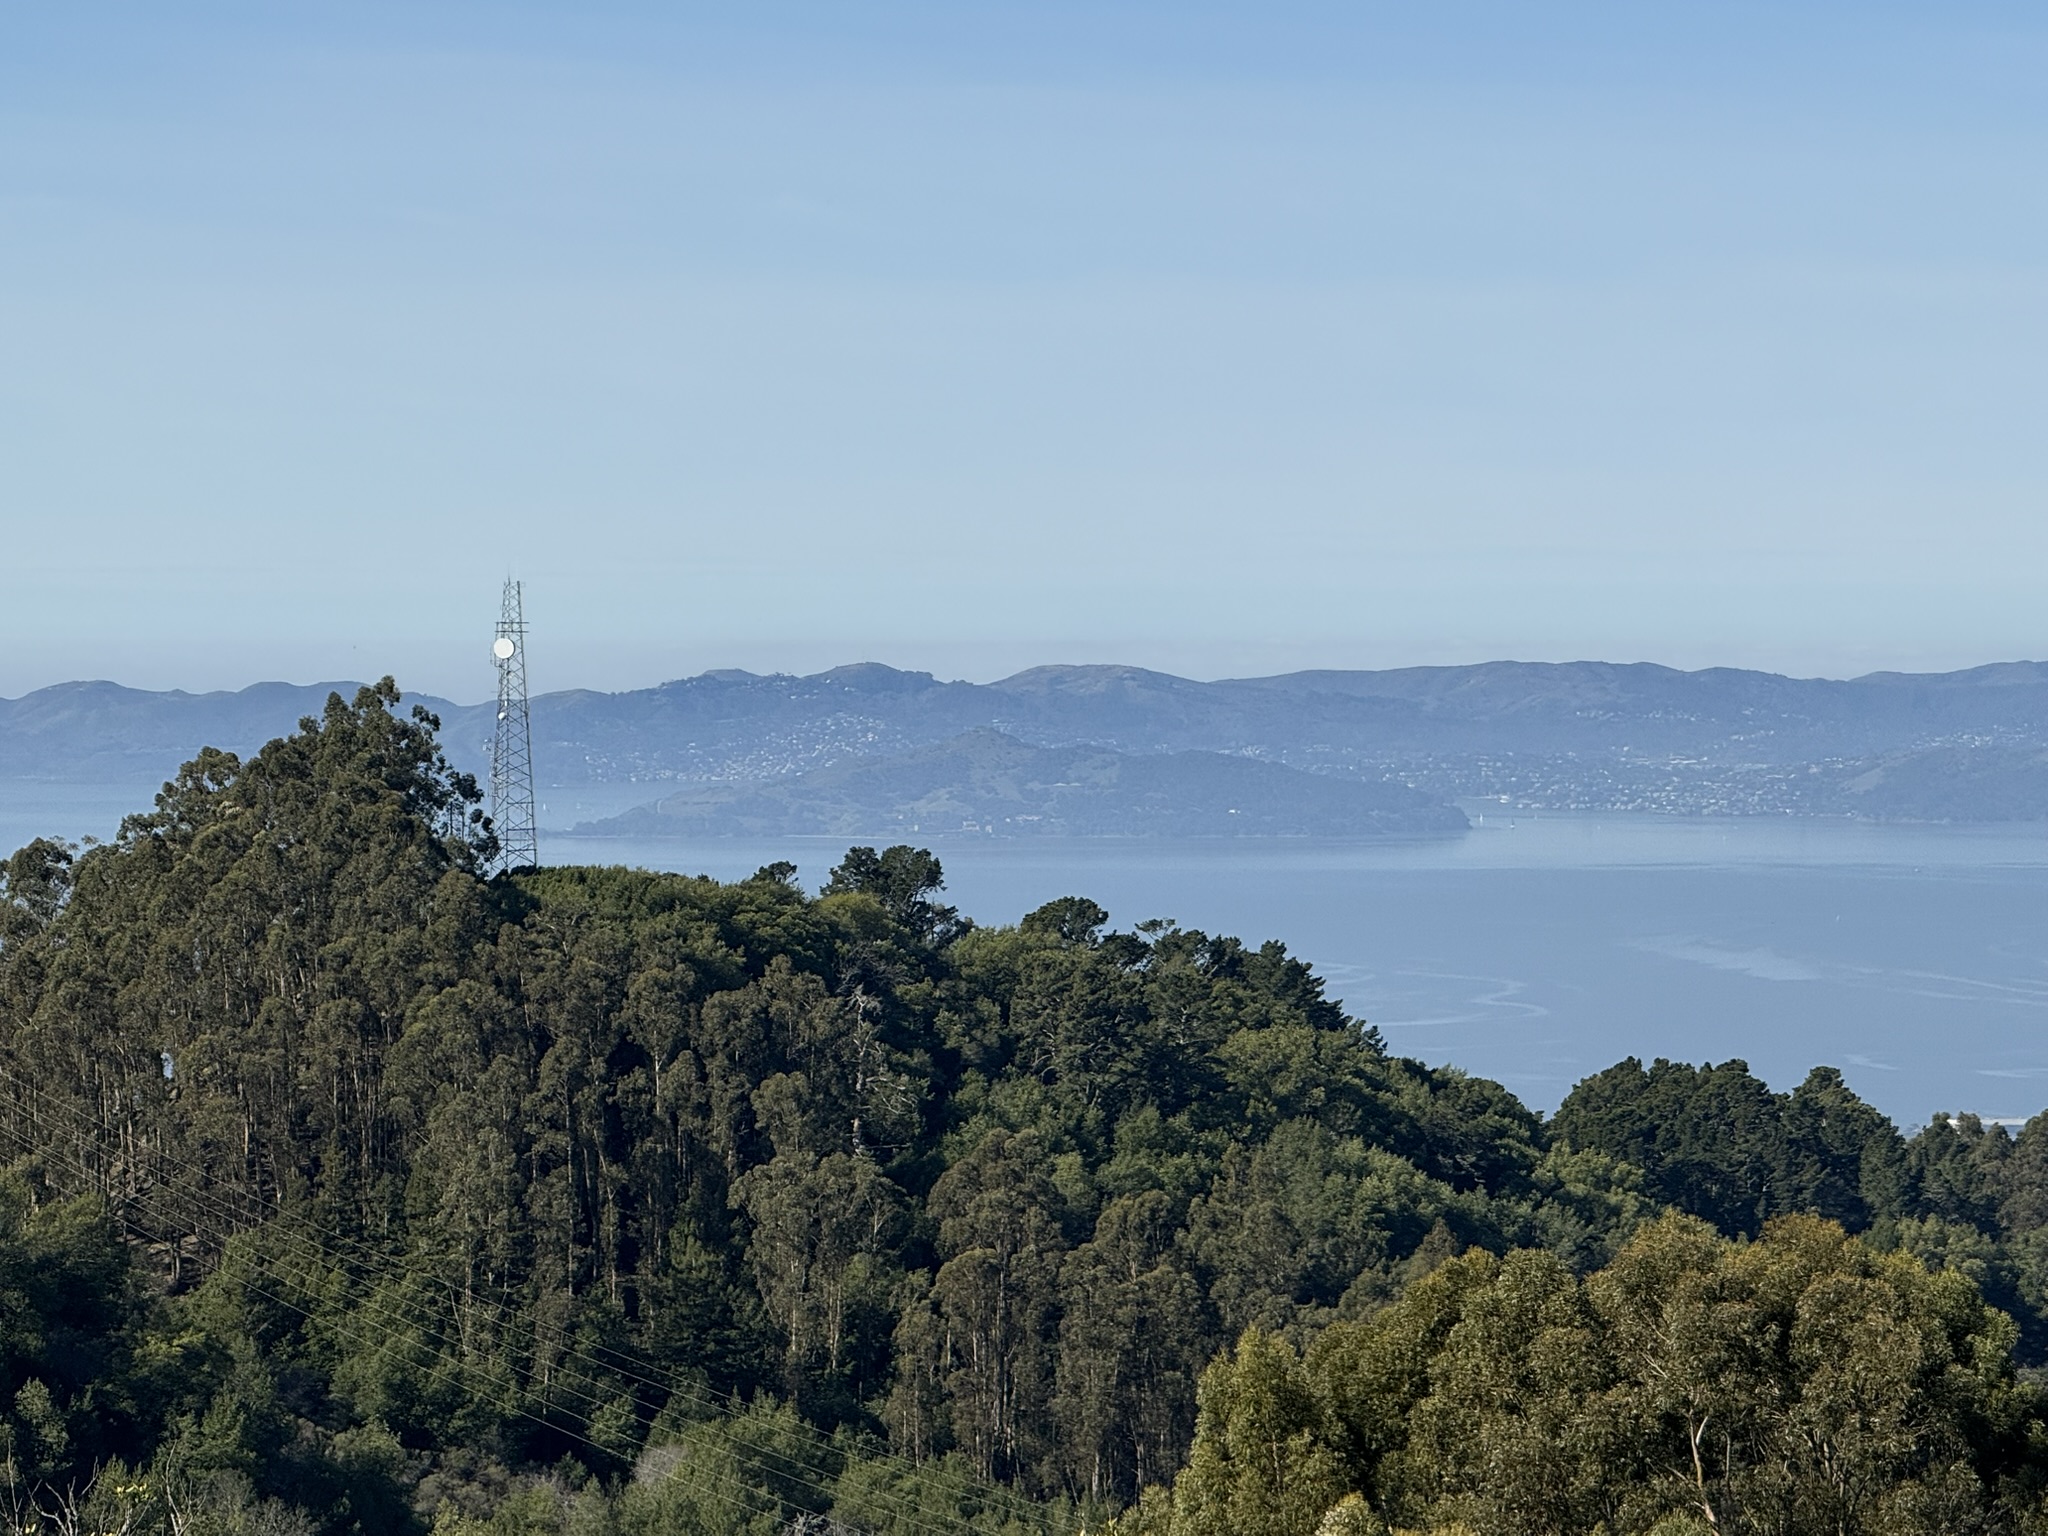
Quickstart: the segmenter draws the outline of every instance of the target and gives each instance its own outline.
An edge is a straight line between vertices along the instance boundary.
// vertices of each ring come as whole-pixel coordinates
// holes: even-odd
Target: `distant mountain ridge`
[[[566,690],[534,699],[536,770],[545,787],[604,786],[610,805],[668,797],[689,786],[778,784],[857,760],[896,760],[983,729],[1035,749],[1088,747],[1123,755],[1218,753],[1361,782],[1407,784],[1438,800],[1472,795],[1534,808],[1841,814],[1958,820],[2048,818],[2048,779],[2030,754],[2048,746],[2048,665],[2022,660],[1943,674],[1875,673],[1851,680],[1803,679],[1727,668],[1685,672],[1652,664],[1502,662],[1380,671],[1315,671],[1203,682],[1127,666],[1043,666],[980,685],[865,662],[802,677],[723,670],[624,693]],[[321,707],[332,685],[261,684],[232,693],[152,693],[95,681],[60,685],[0,703],[0,775],[156,785],[203,743],[248,752]],[[495,707],[428,698],[457,762],[479,771],[486,763]]]
[[[342,682],[302,685],[263,681],[240,690],[199,693],[138,690],[102,680],[61,683],[14,699],[0,699],[0,777],[63,777],[94,782],[124,782],[139,775],[166,777],[203,745],[215,745],[245,753],[290,730],[300,717],[319,713],[330,691],[350,696],[359,684]]]

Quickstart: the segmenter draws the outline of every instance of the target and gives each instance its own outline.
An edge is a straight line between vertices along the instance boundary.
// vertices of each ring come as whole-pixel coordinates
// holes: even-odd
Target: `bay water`
[[[1696,1061],[1741,1058],[1776,1088],[1790,1089],[1816,1064],[1837,1066],[1857,1091],[1906,1127],[1942,1110],[2019,1121],[2048,1106],[2048,829],[1894,826],[1786,819],[1673,819],[1626,816],[1502,816],[1493,813],[1462,837],[1412,842],[935,839],[951,902],[981,922],[1009,922],[1058,895],[1089,895],[1121,926],[1156,917],[1257,943],[1275,937],[1313,965],[1351,1012],[1377,1025],[1393,1050],[1497,1079],[1547,1113],[1579,1079],[1628,1056]],[[702,843],[557,837],[543,844],[550,862],[619,863],[737,878],[774,859],[790,859],[814,887],[843,853],[842,839]]]
[[[1275,937],[1314,966],[1349,1010],[1378,1026],[1393,1050],[1502,1081],[1533,1106],[1550,1111],[1577,1080],[1626,1056],[1719,1061],[1738,1056],[1777,1088],[1790,1088],[1816,1063],[1839,1067],[1854,1089],[1906,1127],[1946,1109],[2017,1122],[2048,1106],[2048,827],[1895,826],[1796,819],[1514,815],[1477,805],[1469,834],[1421,841],[925,839],[945,864],[948,900],[982,923],[1004,923],[1059,895],[1088,895],[1108,909],[1116,927],[1155,917],[1256,943]],[[542,835],[548,863],[622,864],[735,878],[786,858],[814,888],[844,852],[847,838],[688,841]],[[37,835],[104,836],[148,797],[119,787],[0,781],[0,850]]]

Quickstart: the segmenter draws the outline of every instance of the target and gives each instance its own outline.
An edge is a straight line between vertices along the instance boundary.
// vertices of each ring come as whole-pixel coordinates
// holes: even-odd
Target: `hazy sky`
[[[1124,660],[1205,676],[1323,666],[1586,656],[1838,673],[2048,654],[2048,26],[2039,7],[1939,5],[941,3],[452,5],[349,3],[7,6],[0,31],[0,693],[83,675],[186,688],[378,674],[466,699],[489,692],[488,634],[507,569],[529,581],[535,687],[633,686],[720,665],[808,670],[864,657],[980,679],[1043,660]]]

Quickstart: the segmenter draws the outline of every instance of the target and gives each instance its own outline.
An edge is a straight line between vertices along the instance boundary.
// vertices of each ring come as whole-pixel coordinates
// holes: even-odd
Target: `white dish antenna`
[[[516,649],[515,641],[507,636],[500,636],[493,642],[492,653],[497,660],[502,661],[510,660],[514,654]]]

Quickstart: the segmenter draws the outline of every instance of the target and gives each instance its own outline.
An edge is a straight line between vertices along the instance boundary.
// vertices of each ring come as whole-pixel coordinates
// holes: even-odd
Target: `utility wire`
[[[563,1326],[539,1318],[521,1319],[515,1307],[460,1288],[445,1275],[406,1270],[403,1277],[423,1279],[448,1291],[451,1301],[492,1314],[506,1333],[526,1331],[506,1325],[529,1323],[535,1330],[550,1333],[561,1357],[668,1394],[729,1421],[744,1405],[743,1401],[662,1369],[607,1348],[604,1358],[580,1346]],[[255,1208],[253,1221],[206,1188],[180,1189],[173,1183],[172,1190],[204,1205],[231,1227],[256,1227],[325,1258],[332,1257],[346,1275],[350,1259],[332,1250],[345,1247],[363,1256],[354,1261],[365,1284],[392,1265],[393,1257],[346,1235],[293,1231],[305,1218],[270,1206],[253,1193],[231,1192]],[[899,1521],[935,1536],[947,1528],[968,1533],[976,1528],[962,1517],[925,1510],[891,1488],[872,1491]],[[829,1498],[831,1491],[823,1480],[836,1476],[832,1467],[769,1447],[757,1447],[759,1454],[783,1463],[781,1475]],[[76,1106],[53,1100],[2,1065],[0,1077],[97,1139],[100,1131]],[[977,1490],[986,1504],[1008,1509],[1012,1516],[1046,1514],[1009,1489],[986,1484]],[[375,1303],[460,1356],[465,1346],[419,1319],[394,1311],[390,1303]],[[798,1419],[793,1426],[799,1435],[836,1460],[838,1452],[830,1437]],[[611,1402],[550,1378],[547,1388],[601,1409]],[[206,1171],[161,1149],[152,1151],[158,1162],[185,1170],[196,1179],[212,1180]],[[892,1450],[876,1456],[913,1472],[925,1470]],[[521,1409],[525,1416],[559,1430],[559,1425]],[[89,1182],[94,1174],[81,1160],[74,1160]],[[576,1437],[609,1455],[614,1453],[583,1436]],[[962,1476],[962,1492],[968,1492],[974,1480]],[[934,1527],[927,1518],[934,1515],[946,1524]]]
[[[341,1319],[318,1312],[263,1284],[260,1277],[265,1268],[280,1272],[305,1295],[318,1297],[322,1270],[318,1262],[330,1256],[308,1240],[286,1231],[285,1238],[303,1250],[312,1246],[313,1252],[296,1267],[288,1257],[259,1250],[252,1258],[256,1274],[234,1276],[235,1283],[298,1314],[319,1330],[330,1330],[352,1336],[375,1350],[381,1344],[360,1331],[360,1322],[345,1315]],[[438,1379],[451,1368],[465,1368],[484,1383],[494,1385],[490,1374],[465,1360],[466,1348],[427,1319],[403,1312],[373,1290],[369,1295],[355,1300],[358,1314],[370,1314],[369,1321],[400,1325],[443,1346],[428,1382]],[[500,1411],[520,1416],[611,1457],[617,1452],[575,1429],[513,1401],[494,1400],[488,1391],[477,1394]],[[611,1400],[577,1388],[572,1380],[550,1381],[546,1391],[559,1397],[574,1398],[584,1404],[586,1423],[595,1411],[611,1405]],[[759,1471],[803,1485],[830,1503],[831,1489],[798,1470],[780,1470],[761,1465]],[[131,1215],[116,1218],[149,1241],[166,1241],[165,1235],[148,1227]],[[759,1460],[762,1452],[787,1462],[769,1447],[728,1444],[737,1459],[744,1461],[750,1452]],[[90,1179],[90,1169],[74,1154],[55,1149],[54,1153]],[[741,1482],[739,1488],[773,1497],[779,1506],[793,1507],[779,1495]],[[234,1232],[227,1229],[215,1239],[224,1257]],[[15,1134],[31,1150],[52,1156],[52,1149],[38,1147],[31,1138]],[[215,1237],[197,1222],[197,1236]],[[244,1228],[260,1240],[266,1232]],[[209,1202],[218,1214],[222,1209],[217,1202]]]
[[[294,1313],[320,1329],[338,1331],[369,1344],[362,1327],[378,1319],[325,1317],[280,1290],[269,1287],[253,1276],[237,1276],[237,1285]],[[706,1468],[700,1463],[692,1468],[698,1480],[708,1476],[714,1485],[710,1491],[740,1515],[754,1512],[742,1501],[741,1494],[770,1497],[783,1512],[809,1513],[771,1490],[746,1482],[731,1468]],[[587,1435],[525,1407],[515,1401],[489,1402],[501,1412],[529,1419],[556,1434],[581,1443],[609,1458],[617,1453]],[[114,1218],[133,1235],[151,1242],[176,1241],[173,1236],[153,1230],[130,1214]],[[297,1271],[267,1255],[304,1293],[314,1293],[318,1271]],[[420,1328],[452,1349],[436,1368],[436,1373],[457,1362],[459,1347],[454,1341]],[[37,1156],[52,1156],[51,1150],[36,1146],[30,1138],[10,1128],[16,1140]],[[90,1171],[74,1154],[58,1151],[54,1156],[69,1163],[77,1172],[89,1175]],[[489,1375],[470,1365],[469,1369],[487,1386],[495,1385]],[[743,1447],[729,1445],[737,1461],[744,1461]],[[813,1491],[829,1495],[829,1490],[809,1484]],[[377,1305],[370,1301],[362,1310],[374,1311]],[[402,1321],[386,1314],[384,1322]],[[222,1249],[226,1248],[227,1235],[222,1238]]]
[[[351,1259],[333,1250],[347,1247],[360,1254],[353,1277],[373,1286],[377,1271],[388,1269],[394,1260],[357,1239],[296,1230],[303,1222],[293,1214],[274,1210],[252,1194],[241,1196],[261,1212],[253,1220],[234,1211],[225,1200],[204,1190],[181,1191],[233,1227],[281,1238],[320,1259],[333,1259],[345,1274]],[[563,1358],[579,1362],[605,1374],[623,1376],[659,1391],[670,1391],[717,1415],[729,1415],[744,1403],[722,1403],[673,1378],[657,1379],[635,1369],[629,1359],[604,1360],[579,1347],[563,1327],[532,1317],[533,1327],[551,1332]],[[515,1306],[463,1292],[444,1276],[414,1270],[403,1274],[444,1288],[452,1299],[494,1313],[501,1329],[516,1336],[521,1320]],[[438,1331],[424,1317],[407,1317],[406,1322],[460,1351],[464,1346]],[[550,1379],[549,1386],[597,1407],[609,1406],[609,1401]],[[832,1469],[816,1463],[800,1463],[783,1456],[799,1472],[829,1478]],[[158,1153],[159,1160],[201,1177],[204,1171],[168,1153]],[[59,1103],[51,1107],[83,1126],[85,1118],[72,1107]],[[35,1091],[1,1067],[0,1074],[29,1092]]]

